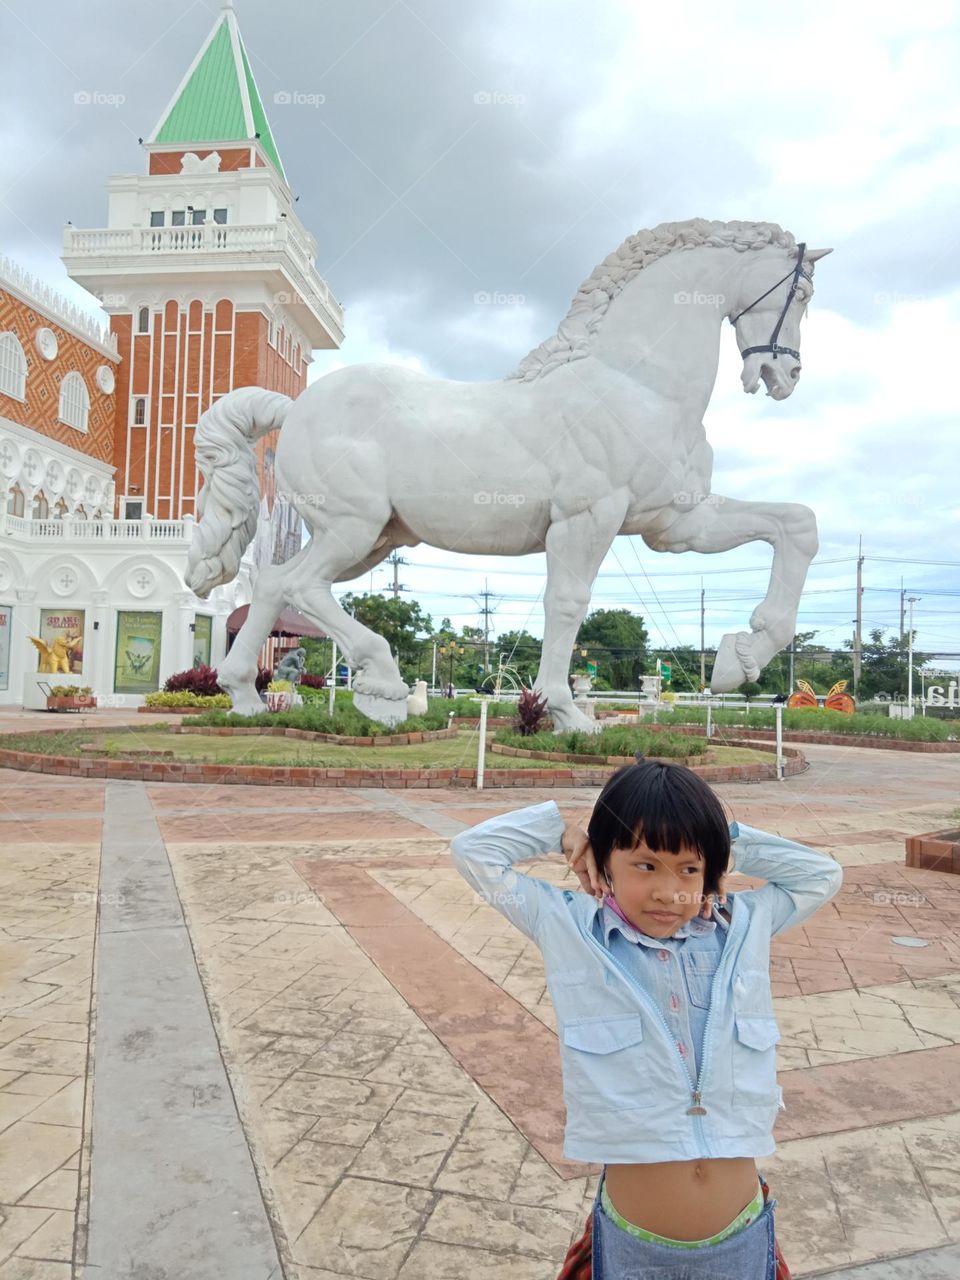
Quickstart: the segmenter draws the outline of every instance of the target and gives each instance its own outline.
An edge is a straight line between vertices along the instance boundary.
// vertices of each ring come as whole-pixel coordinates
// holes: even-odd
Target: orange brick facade
[[[0,287],[0,332],[14,332],[23,348],[27,366],[25,402],[0,393],[0,415],[30,428],[58,442],[106,463],[113,462],[120,371],[115,361],[12,294]],[[79,372],[84,380],[90,400],[88,431],[84,432],[59,421],[60,384],[64,376],[71,371]],[[58,342],[58,354],[50,362],[41,356],[35,344],[36,332],[42,328],[53,330]],[[111,396],[100,391],[95,379],[96,369],[102,365],[108,365],[117,376],[117,388]]]
[[[117,494],[144,500],[145,510],[158,519],[178,519],[195,512],[195,497],[202,481],[195,463],[194,430],[202,413],[220,396],[240,386],[256,385],[295,397],[306,387],[306,365],[302,353],[280,327],[272,347],[268,340],[268,321],[260,312],[236,312],[230,300],[222,299],[212,306],[195,300],[183,305],[171,300],[149,314],[148,332],[139,333],[139,316],[113,316],[111,324],[122,360],[118,371],[116,448],[113,454]],[[257,448],[262,490],[273,507],[273,475],[266,463],[267,450],[276,450],[278,432],[259,440]]]
[[[201,161],[216,150],[220,157],[220,172],[263,166],[265,161],[250,147],[242,147],[228,148],[190,149]],[[152,175],[177,175],[181,173],[182,159],[187,150],[150,153],[148,173]]]

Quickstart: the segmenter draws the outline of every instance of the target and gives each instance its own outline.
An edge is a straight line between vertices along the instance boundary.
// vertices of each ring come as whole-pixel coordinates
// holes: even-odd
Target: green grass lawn
[[[455,738],[406,746],[370,747],[349,747],[326,743],[271,737],[170,734],[159,723],[143,728],[135,727],[101,731],[90,728],[54,734],[22,734],[3,739],[3,747],[54,755],[79,756],[84,743],[107,751],[115,760],[139,751],[174,751],[176,760],[195,762],[366,768],[399,767],[475,768],[477,760],[477,730],[461,730]],[[771,755],[740,747],[711,747],[712,764],[770,763]],[[487,751],[485,768],[566,768],[561,763],[495,755]],[[609,765],[576,767],[597,769],[598,773],[609,772]]]

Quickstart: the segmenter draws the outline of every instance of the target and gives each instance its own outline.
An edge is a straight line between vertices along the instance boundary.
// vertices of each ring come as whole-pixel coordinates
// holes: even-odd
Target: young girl
[[[563,1155],[604,1166],[584,1240],[572,1249],[561,1276],[592,1276],[594,1280],[670,1280],[703,1276],[716,1280],[769,1280],[788,1275],[774,1241],[773,1208],[755,1160],[775,1152],[772,1130],[783,1098],[776,1081],[776,1026],[769,976],[769,938],[802,922],[840,890],[843,869],[833,860],[794,842],[727,821],[719,799],[695,773],[680,766],[646,762],[618,769],[602,789],[585,832],[566,824],[552,800],[490,819],[458,835],[451,844],[453,858],[464,879],[539,946],[557,1019],[567,1117]],[[588,894],[572,892],[513,870],[513,863],[561,850]],[[724,876],[735,867],[767,882],[761,889],[733,894],[725,910]]]

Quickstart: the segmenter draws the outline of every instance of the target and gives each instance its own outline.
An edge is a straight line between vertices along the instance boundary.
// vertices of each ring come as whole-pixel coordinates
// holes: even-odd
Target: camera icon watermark
[[[73,93],[73,101],[75,105],[110,106],[116,108],[126,103],[126,95],[119,93],[109,93],[98,90],[81,90]]]
[[[296,90],[282,90],[274,93],[273,98],[274,105],[282,105],[305,106],[316,108],[326,103],[326,97],[323,93],[307,92]]]
[[[523,505],[526,501],[526,495],[521,493],[506,493],[498,491],[476,491],[473,496],[474,503],[478,505],[507,506],[516,506]]]
[[[474,105],[515,106],[520,106],[526,103],[526,95],[517,93],[510,93],[498,90],[491,89],[476,91],[473,96]]]
[[[473,298],[474,303],[478,305],[524,305],[527,297],[523,294],[498,291],[490,291],[482,290],[474,293]]]

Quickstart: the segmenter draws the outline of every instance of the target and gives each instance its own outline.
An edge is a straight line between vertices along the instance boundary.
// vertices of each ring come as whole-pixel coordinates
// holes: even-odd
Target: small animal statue
[[[427,694],[427,682],[421,679],[415,682],[413,691],[407,696],[407,716],[425,715],[428,709]]]
[[[303,647],[298,647],[284,655],[278,664],[274,678],[289,680],[294,686],[299,684],[305,671],[306,653]]]
[[[40,660],[39,671],[43,673],[57,673],[70,674],[70,654],[81,644],[81,638],[79,634],[63,636],[57,636],[51,646],[38,637],[30,636],[30,639],[40,654]]]

